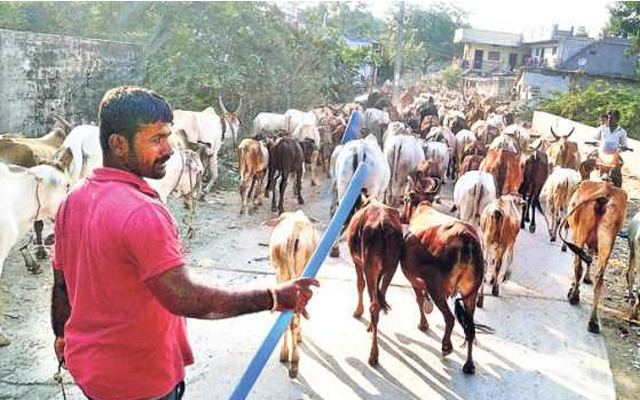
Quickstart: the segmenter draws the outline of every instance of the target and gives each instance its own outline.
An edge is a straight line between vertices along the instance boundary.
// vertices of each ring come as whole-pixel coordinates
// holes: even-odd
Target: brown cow
[[[420,318],[419,329],[427,331],[428,324],[424,314],[426,307],[429,312],[431,298],[443,315],[445,322],[445,331],[442,341],[442,353],[444,357],[453,351],[451,336],[455,320],[447,303],[447,299],[457,294],[462,295],[455,303],[455,314],[464,331],[467,344],[467,358],[462,371],[471,374],[475,371],[472,355],[472,349],[476,328],[474,317],[476,302],[482,303],[481,287],[484,271],[484,262],[480,240],[475,229],[472,225],[438,212],[429,201],[430,194],[412,190],[406,195],[403,222],[409,222],[408,233],[405,238],[404,252],[401,259],[401,266],[404,274],[411,283],[416,295]]]
[[[300,276],[305,266],[312,255],[319,240],[320,234],[309,219],[302,211],[283,213],[276,219],[263,223],[264,226],[275,226],[270,238],[269,249],[269,255],[270,261],[276,271],[276,282],[282,283]],[[300,314],[295,312],[290,325],[290,335],[285,331],[283,337],[280,355],[280,361],[284,363],[290,362],[289,374],[290,378],[296,378],[298,373],[299,357],[298,345],[302,339],[300,329]],[[289,359],[287,339],[290,338],[291,346],[291,358]]]
[[[252,138],[245,138],[240,143],[238,147],[239,177],[239,190],[242,204],[240,212],[243,215],[246,211],[248,200],[253,203],[254,208],[262,204],[262,192],[263,183],[269,164],[269,153],[266,145]]]
[[[570,132],[566,135],[562,136],[557,135],[551,127],[551,132],[554,138],[553,142],[550,146],[547,151],[549,158],[549,162],[554,166],[558,166],[573,169],[577,171],[580,169],[581,159],[577,142],[569,142],[568,139],[576,128],[572,128]]]
[[[518,155],[505,149],[494,149],[490,148],[485,158],[480,165],[480,171],[487,172],[494,176],[496,183],[496,195],[509,194],[517,193],[522,181],[522,171]]]
[[[574,305],[579,303],[580,282],[583,276],[582,260],[586,262],[585,282],[589,283],[587,277],[590,277],[590,268],[592,257],[586,254],[583,248],[586,243],[588,251],[597,253],[598,272],[596,280],[592,310],[588,326],[588,330],[593,333],[599,333],[600,329],[597,315],[598,305],[602,292],[605,270],[617,235],[624,221],[627,207],[627,193],[623,190],[615,187],[608,182],[584,181],[579,184],[570,201],[569,212],[562,224],[568,222],[571,232],[573,243],[568,242],[561,234],[560,237],[575,254],[574,259],[574,279],[568,294],[569,303]]]
[[[523,180],[518,191],[526,203],[523,207],[520,226],[523,230],[525,227],[525,223],[531,221],[529,228],[530,233],[534,233],[536,229],[535,217],[536,213],[535,211],[536,207],[542,212],[539,198],[540,194],[549,174],[548,161],[547,155],[541,149],[537,148],[523,161],[522,171],[523,169]],[[528,216],[531,210],[531,220]]]
[[[424,138],[428,135],[432,128],[441,126],[438,117],[433,115],[426,115],[422,120],[420,124],[420,128],[419,132],[421,137]]]
[[[463,161],[459,168],[458,175],[460,177],[464,175],[467,172],[475,170],[479,170],[481,164],[483,160],[483,156],[477,155],[469,155],[464,157]]]
[[[377,328],[381,309],[386,313],[389,309],[385,296],[388,287],[395,273],[403,248],[403,238],[402,227],[398,211],[377,201],[374,197],[368,197],[362,193],[355,206],[357,210],[351,219],[347,229],[347,238],[350,251],[355,266],[357,278],[358,302],[353,317],[360,318],[363,313],[363,291],[366,285],[369,296],[371,320],[368,330],[372,333],[372,339],[370,353],[368,361],[371,366],[376,366],[378,362]]]
[[[494,200],[485,207],[481,215],[480,222],[480,226],[483,233],[483,241],[485,252],[485,258],[489,265],[489,270],[491,277],[489,282],[492,287],[492,293],[495,297],[499,295],[499,286],[501,282],[508,280],[511,274],[511,266],[513,262],[514,245],[518,234],[520,230],[519,225],[519,209],[524,202],[519,195],[504,195]],[[506,253],[507,259],[507,264],[503,273],[502,268],[503,257]]]
[[[56,151],[61,147],[67,135],[73,127],[70,123],[66,121],[61,117],[55,116],[56,122],[52,130],[44,136],[36,138],[18,137],[16,135],[4,136],[0,139],[0,162],[17,165],[27,168],[33,167],[41,163],[46,160],[50,161],[54,160]]]
[[[295,182],[294,191],[297,196],[298,204],[305,204],[301,194],[301,186],[304,157],[302,148],[297,140],[285,137],[279,137],[273,145],[269,146],[269,166],[267,187],[265,191],[265,197],[268,196],[268,192],[272,190],[272,212],[284,213],[284,195],[286,188],[288,178],[290,174],[295,174]],[[280,188],[279,186],[280,197],[276,208],[276,186],[278,178],[280,178]]]

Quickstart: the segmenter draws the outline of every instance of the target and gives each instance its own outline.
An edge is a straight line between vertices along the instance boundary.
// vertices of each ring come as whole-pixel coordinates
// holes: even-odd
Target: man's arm
[[[64,326],[70,316],[71,308],[69,303],[67,291],[63,273],[59,270],[54,270],[54,283],[52,292],[51,313],[51,322],[54,333],[57,337],[64,337]]]
[[[51,313],[51,322],[54,333],[56,337],[54,343],[54,350],[58,360],[62,360],[64,357],[64,348],[65,344],[64,339],[64,328],[65,324],[69,318],[71,310],[64,278],[62,271],[54,269],[54,283],[52,292]]]
[[[184,266],[180,266],[167,271],[146,281],[147,286],[159,302],[173,314],[200,319],[221,319],[256,312],[274,309],[274,300],[271,293],[266,289],[242,289],[232,290],[203,285],[193,281],[189,275],[188,269]],[[283,284],[273,289],[276,299],[275,309],[279,311],[290,310],[306,313],[305,307],[312,294],[309,285],[320,286],[315,279],[303,278]]]

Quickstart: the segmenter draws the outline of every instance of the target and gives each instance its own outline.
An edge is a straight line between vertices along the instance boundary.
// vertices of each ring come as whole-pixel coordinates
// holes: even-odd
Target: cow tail
[[[472,196],[473,202],[471,218],[475,218],[480,215],[481,210],[480,209],[480,202],[482,198],[483,192],[483,186],[481,182],[477,182],[474,184]]]
[[[592,201],[596,201],[596,212],[603,212],[603,207],[609,200],[606,195],[600,195],[600,196],[588,198],[577,204],[567,215],[561,222],[558,226],[558,235],[563,242],[573,252],[583,261],[589,265],[592,263],[592,257],[586,254],[585,250],[570,242],[565,238],[563,237],[561,228],[566,224],[569,217],[576,211],[580,208]]]
[[[391,183],[389,191],[393,197],[393,184],[395,181],[395,179],[400,158],[402,149],[402,143],[400,143],[398,147],[394,146],[394,150],[392,155],[391,174]]]
[[[496,183],[497,195],[499,196],[503,194],[504,186],[506,181],[507,169],[507,164],[504,162],[500,162],[498,168],[496,179]]]
[[[489,241],[493,243],[497,243],[501,242],[501,228],[503,221],[503,212],[498,209],[494,209],[491,215],[488,220],[487,233],[488,233]]]

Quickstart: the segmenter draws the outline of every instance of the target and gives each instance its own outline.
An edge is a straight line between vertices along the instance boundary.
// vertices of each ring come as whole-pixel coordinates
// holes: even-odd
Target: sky
[[[539,0],[527,1],[499,1],[485,0],[483,1],[443,1],[447,3],[452,3],[465,10],[469,13],[469,21],[473,28],[519,33],[532,29],[548,26],[555,23],[559,24],[560,29],[568,29],[573,25],[577,30],[577,26],[584,26],[592,37],[597,36],[605,25],[609,15],[606,5],[613,2],[600,0],[578,1],[564,1],[560,0],[552,1]],[[384,17],[390,6],[393,2],[375,0],[365,2],[371,4],[371,10],[377,17]],[[437,1],[407,1],[406,3],[421,5],[429,5]]]

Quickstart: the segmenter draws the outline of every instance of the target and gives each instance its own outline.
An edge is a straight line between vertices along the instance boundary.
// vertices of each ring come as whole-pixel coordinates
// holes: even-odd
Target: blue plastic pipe
[[[348,215],[361,191],[367,172],[367,166],[361,163],[356,170],[336,211],[307,265],[302,273],[303,277],[315,277],[335,241],[338,237]],[[255,355],[229,399],[234,400],[245,400],[263,369],[281,337],[288,326],[293,316],[293,312],[282,312],[278,318]]]

